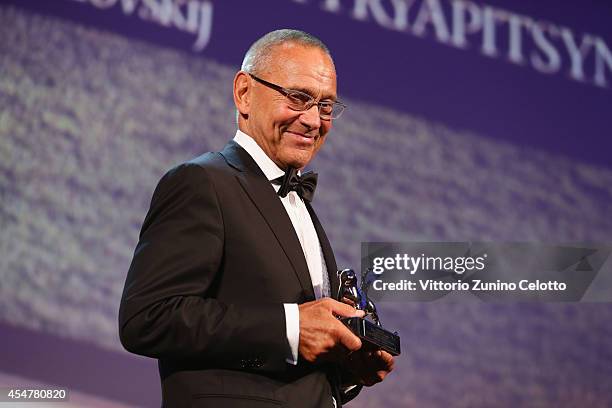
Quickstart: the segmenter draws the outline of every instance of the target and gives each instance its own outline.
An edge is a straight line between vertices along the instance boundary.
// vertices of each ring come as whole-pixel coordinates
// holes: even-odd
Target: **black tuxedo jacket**
[[[128,351],[158,359],[164,407],[332,407],[331,394],[345,401],[349,398],[338,391],[337,367],[301,363],[294,367],[285,362],[289,352],[283,303],[301,303],[315,299],[308,269],[299,241],[287,213],[269,181],[247,152],[232,140],[220,153],[208,153],[172,169],[160,181],[155,191],[126,280],[119,313],[120,340]],[[316,229],[330,276],[332,293],[337,293],[336,265],[330,244],[311,206],[306,203]]]

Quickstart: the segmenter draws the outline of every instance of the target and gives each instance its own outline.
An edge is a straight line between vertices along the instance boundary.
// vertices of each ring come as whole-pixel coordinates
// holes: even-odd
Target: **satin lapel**
[[[229,164],[242,172],[236,178],[268,224],[293,267],[299,281],[307,298],[314,299],[314,293],[306,261],[300,243],[287,212],[271,184],[249,154],[236,143],[231,141],[221,153]]]
[[[332,247],[316,214],[310,203],[306,202],[306,206],[313,222],[323,253],[330,284],[331,297],[334,298],[338,292],[338,288],[339,284],[337,276],[337,267]]]

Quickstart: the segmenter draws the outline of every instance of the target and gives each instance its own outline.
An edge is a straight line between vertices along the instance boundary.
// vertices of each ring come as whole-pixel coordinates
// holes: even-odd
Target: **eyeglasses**
[[[261,79],[254,75],[249,73],[252,78],[258,82],[268,87],[277,91],[282,94],[287,98],[289,107],[294,110],[299,111],[306,111],[316,104],[318,107],[319,115],[322,120],[326,120],[337,119],[342,114],[346,107],[347,106],[338,101],[319,101],[317,102],[315,98],[308,94],[297,90],[288,89]]]

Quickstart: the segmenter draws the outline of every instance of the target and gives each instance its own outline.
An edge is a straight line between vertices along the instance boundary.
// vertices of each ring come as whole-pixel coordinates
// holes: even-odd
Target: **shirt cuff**
[[[286,327],[286,334],[290,349],[290,355],[286,358],[286,362],[293,365],[297,365],[298,361],[299,332],[299,309],[297,304],[284,304]]]
[[[357,387],[357,384],[349,386],[346,387],[343,387],[342,390],[343,393],[347,393],[356,387]]]

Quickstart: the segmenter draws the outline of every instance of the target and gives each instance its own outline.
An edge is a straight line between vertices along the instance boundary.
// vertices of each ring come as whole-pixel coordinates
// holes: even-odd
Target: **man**
[[[233,94],[238,116],[237,136],[219,153],[208,153],[171,170],[160,181],[154,193],[126,281],[119,314],[120,338],[127,351],[159,359],[164,407],[332,407],[353,398],[362,386],[380,382],[393,367],[393,358],[385,352],[361,350],[361,342],[336,317],[362,316],[353,307],[326,297],[337,291],[336,266],[331,247],[310,204],[312,181],[303,180],[287,192],[289,178],[298,179],[292,169],[303,169],[321,148],[335,118],[344,107],[336,99],[336,73],[329,51],[319,40],[299,30],[278,30],[265,35],[248,50],[241,70],[234,78]]]

